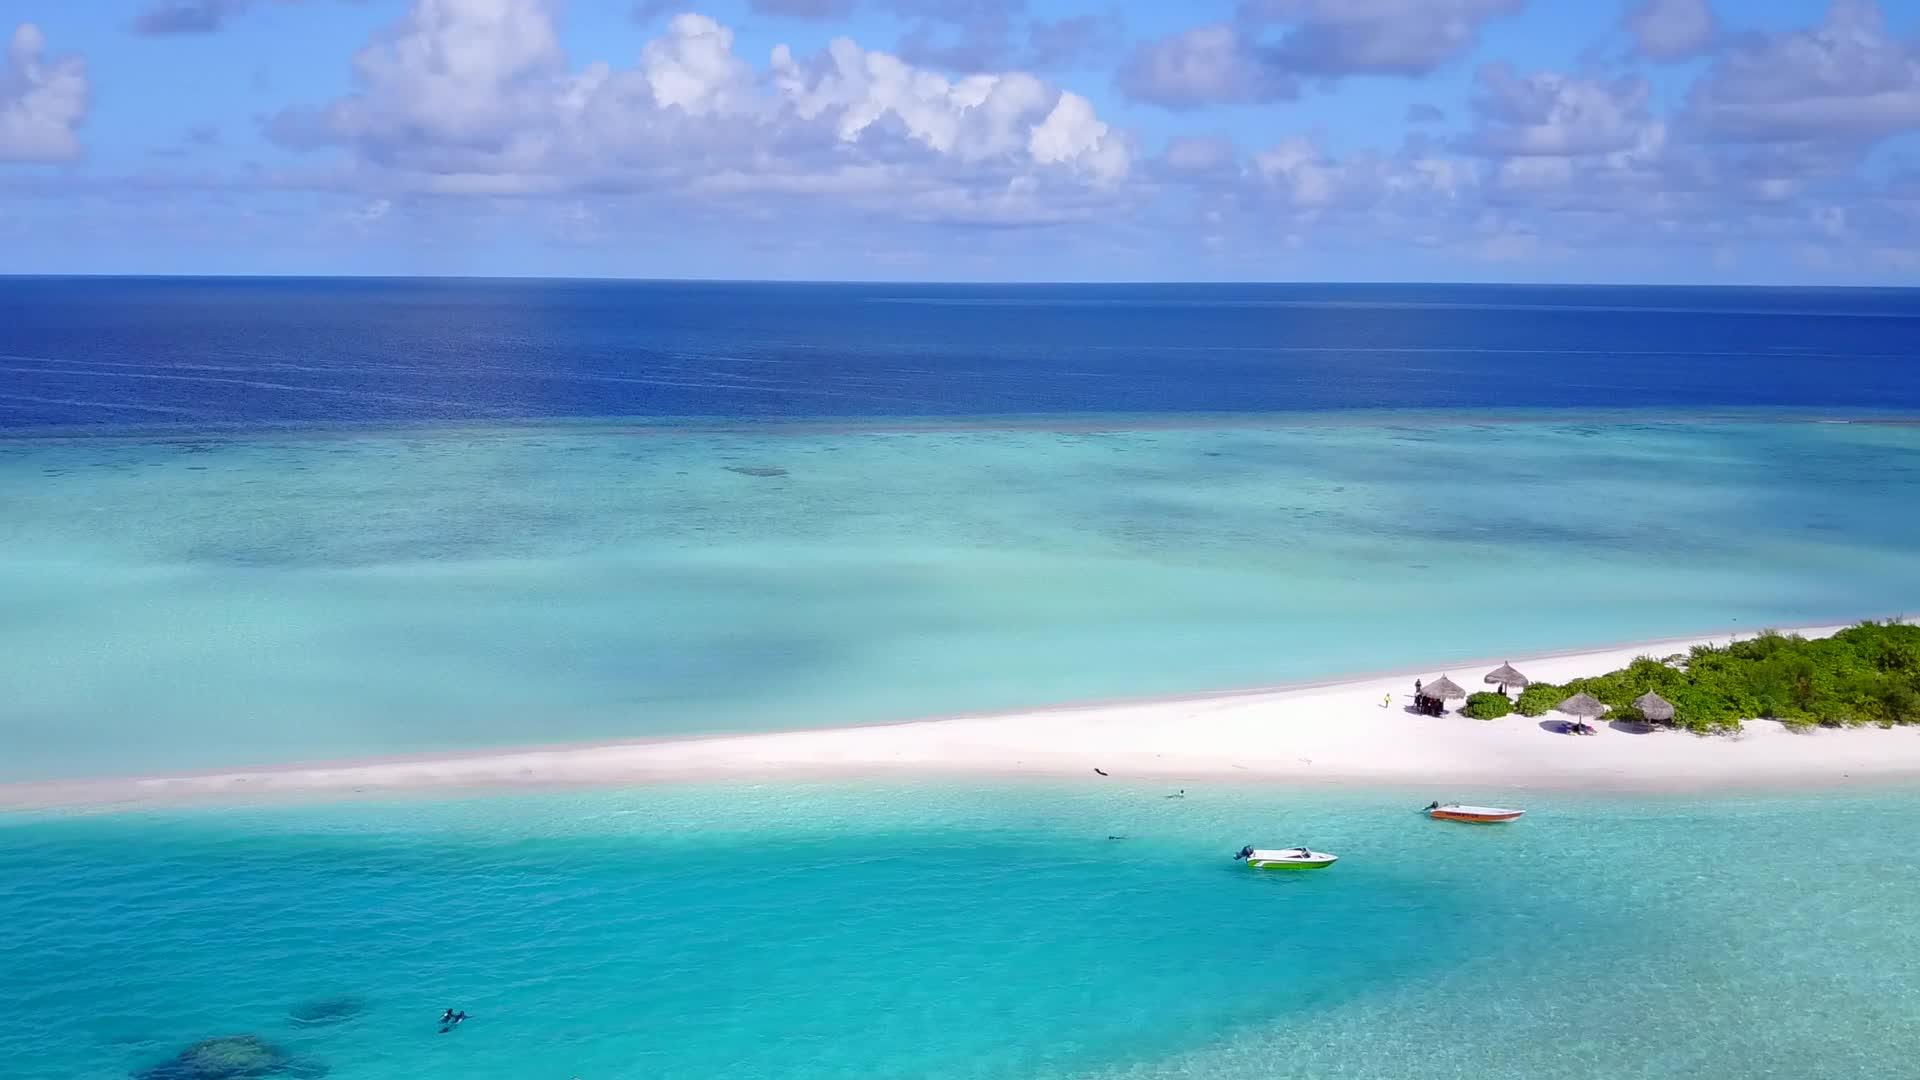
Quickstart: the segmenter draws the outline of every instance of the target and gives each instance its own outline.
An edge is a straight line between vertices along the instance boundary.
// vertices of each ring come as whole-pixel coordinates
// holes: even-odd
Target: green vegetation
[[[1543,716],[1554,708],[1558,703],[1571,695],[1572,691],[1565,691],[1553,684],[1535,683],[1528,686],[1519,696],[1515,704],[1515,710],[1524,716],[1533,717]]]
[[[1641,719],[1631,701],[1651,690],[1674,705],[1673,726],[1701,734],[1736,731],[1744,718],[1776,719],[1792,727],[1920,724],[1920,625],[1867,622],[1825,639],[1812,640],[1771,632],[1726,646],[1695,646],[1688,655],[1658,660],[1643,656],[1624,669],[1563,684],[1533,684],[1522,693],[1515,708],[1525,716],[1541,716],[1572,694],[1586,692],[1610,706],[1609,719]]]
[[[1475,719],[1490,720],[1508,715],[1512,710],[1511,704],[1504,694],[1489,692],[1477,692],[1469,695],[1459,711],[1462,715]]]

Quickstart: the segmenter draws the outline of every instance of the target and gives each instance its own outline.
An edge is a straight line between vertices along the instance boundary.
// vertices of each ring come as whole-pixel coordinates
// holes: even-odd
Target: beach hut
[[[1484,682],[1489,685],[1497,685],[1501,694],[1506,694],[1509,687],[1523,691],[1530,684],[1530,680],[1507,663],[1503,663],[1500,667],[1488,672],[1484,678]]]
[[[1633,704],[1645,720],[1660,722],[1670,722],[1675,714],[1674,706],[1656,693],[1650,691],[1634,700]]]
[[[1556,710],[1577,717],[1577,725],[1591,719],[1596,719],[1608,711],[1608,706],[1586,693],[1582,692],[1569,697],[1556,706]]]

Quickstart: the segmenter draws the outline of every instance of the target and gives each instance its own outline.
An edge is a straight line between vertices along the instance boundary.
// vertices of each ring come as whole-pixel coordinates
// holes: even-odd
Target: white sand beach
[[[1635,731],[1602,723],[1596,737],[1573,737],[1549,731],[1557,716],[1478,721],[1451,713],[1436,719],[1411,711],[1412,681],[1446,674],[1472,691],[1499,659],[1329,683],[893,724],[745,735],[475,752],[429,757],[267,767],[179,776],[95,779],[0,785],[0,808],[112,807],[282,795],[347,796],[414,791],[840,776],[1040,775],[1119,779],[1214,780],[1571,789],[1686,790],[1838,785],[1878,780],[1920,779],[1920,730],[1911,728],[1792,731],[1773,721],[1750,721],[1738,736],[1703,737],[1672,731]],[[1643,655],[1664,656],[1721,637],[1662,640],[1591,652],[1510,658],[1529,678],[1554,682],[1611,671]],[[1800,628],[1808,636],[1825,636],[1842,626]]]

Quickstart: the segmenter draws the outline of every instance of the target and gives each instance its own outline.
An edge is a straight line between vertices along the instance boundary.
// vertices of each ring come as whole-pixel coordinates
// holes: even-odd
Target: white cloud
[[[1604,82],[1545,71],[1521,75],[1504,63],[1484,65],[1477,75],[1477,93],[1472,105],[1479,121],[1468,142],[1475,151],[1495,156],[1557,155],[1572,156],[1617,152],[1638,145],[1653,122],[1648,106],[1649,88],[1644,79],[1630,77]]]
[[[1337,201],[1364,195],[1356,181],[1362,179],[1351,169],[1329,158],[1314,141],[1305,136],[1294,135],[1253,156],[1253,168],[1260,177],[1283,193],[1289,203],[1296,207],[1311,209],[1323,208]]]
[[[971,162],[1005,156],[1023,147],[1033,118],[1060,94],[1034,76],[1021,73],[970,76],[956,81],[914,66],[888,53],[865,50],[848,38],[833,40],[821,62],[803,66],[784,45],[775,48],[772,61],[775,82],[795,113],[804,118],[837,117],[835,128],[841,141],[853,143],[872,130],[884,136],[893,125],[903,129],[910,138],[940,154]]]
[[[1299,211],[1364,211],[1397,213],[1419,207],[1435,208],[1450,203],[1474,183],[1472,171],[1460,162],[1409,148],[1393,157],[1372,152],[1355,153],[1342,158],[1331,154],[1310,136],[1293,134],[1252,157],[1250,173],[1257,185],[1278,196],[1284,205]]]
[[[702,13],[655,20],[654,38],[588,64],[564,51],[555,24],[564,0],[417,0],[354,56],[352,93],[274,118],[268,130],[285,144],[324,151],[274,175],[276,185],[339,192],[339,215],[372,235],[404,236],[429,216],[504,207],[606,245],[665,215],[777,245],[801,236],[824,249],[852,236],[933,236],[918,224],[975,226],[959,244],[993,245],[1000,229],[1073,224],[1076,239],[1161,236],[1157,243],[1268,251],[1288,237],[1306,246],[1402,251],[1416,244],[1487,256],[1640,242],[1726,244],[1729,233],[1831,243],[1840,232],[1890,246],[1920,229],[1920,211],[1870,210],[1859,179],[1828,137],[1768,138],[1706,124],[1701,108],[1805,109],[1829,92],[1851,104],[1900,96],[1915,47],[1887,34],[1872,4],[1842,0],[1820,28],[1781,34],[1716,34],[1708,73],[1688,105],[1691,128],[1670,127],[1641,78],[1485,66],[1461,128],[1393,129],[1398,149],[1346,131],[1337,143],[1308,133],[1237,144],[1221,135],[1173,137],[1142,169],[1136,140],[1085,95],[1026,69],[959,75],[842,37],[820,48],[744,56],[734,29]],[[1400,73],[1459,55],[1486,21],[1515,7],[1507,0],[1270,0],[1244,0],[1236,22],[1201,28],[1138,51],[1120,78],[1170,104],[1274,101],[1326,80],[1335,61],[1351,72]],[[6,76],[9,109],[29,68],[46,81],[37,34]],[[1313,39],[1339,43],[1338,58],[1286,64],[1283,44]],[[1768,67],[1803,90],[1789,100],[1761,76]],[[1839,122],[1885,129],[1884,113],[1870,109]],[[419,195],[512,196],[457,205]],[[1435,121],[1437,109],[1419,108],[1410,120]],[[1635,10],[1679,10],[1675,0]]]
[[[549,0],[417,0],[407,19],[363,50],[354,64],[360,91],[323,107],[282,114],[268,128],[286,144],[341,146],[360,181],[475,193],[559,191],[687,191],[841,196],[918,214],[928,205],[1004,205],[1008,197],[1039,203],[1070,197],[1075,189],[1109,189],[1129,176],[1132,153],[1129,139],[1099,118],[1090,102],[1030,73],[1015,71],[953,79],[841,37],[815,56],[799,58],[785,44],[775,47],[764,70],[735,54],[733,30],[702,14],[679,14],[628,69],[599,62],[573,72],[559,46]],[[945,188],[974,198],[932,198]]]
[[[737,111],[739,97],[747,93],[751,83],[751,68],[732,54],[733,32],[704,15],[690,13],[678,15],[670,22],[668,36],[649,42],[642,52],[642,66],[655,103],[662,108],[677,107],[691,115]]]
[[[1605,80],[1549,71],[1519,73],[1503,63],[1482,66],[1472,107],[1476,125],[1457,145],[1488,160],[1482,190],[1487,202],[1507,210],[1655,215],[1666,211],[1672,189],[1691,182],[1671,151],[1666,125],[1652,113],[1648,83],[1634,76]],[[1695,169],[1711,167],[1711,162],[1694,161]]]
[[[82,151],[76,132],[88,111],[90,88],[85,61],[76,55],[48,61],[44,58],[45,38],[34,23],[21,23],[11,34],[4,66],[0,66],[0,161],[62,161],[77,158]]]
[[[1098,119],[1090,102],[1085,98],[1070,92],[1062,92],[1047,118],[1034,128],[1029,140],[1029,152],[1036,161],[1044,163],[1069,163],[1079,166],[1101,181],[1111,183],[1124,179],[1131,165],[1126,145],[1111,133],[1109,125]]]
[[[399,23],[381,32],[352,58],[359,91],[316,109],[290,109],[271,120],[267,133],[288,145],[344,144],[356,147],[365,162],[383,168],[421,170],[441,177],[436,186],[451,188],[474,182],[475,174],[501,174],[538,161],[550,153],[553,133],[546,122],[565,95],[565,58],[559,46],[547,0],[418,0]]]
[[[1866,144],[1899,132],[1920,129],[1920,44],[1889,35],[1879,5],[1872,0],[1834,0],[1820,26],[1786,33],[1741,35],[1691,91],[1683,114],[1690,125],[1711,138],[1741,141],[1797,141]]]

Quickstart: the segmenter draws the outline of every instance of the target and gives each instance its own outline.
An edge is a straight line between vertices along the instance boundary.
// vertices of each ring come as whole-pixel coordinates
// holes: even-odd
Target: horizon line
[[[1691,282],[1298,279],[1031,279],[1019,280],[907,278],[788,278],[680,277],[544,274],[373,274],[288,272],[236,273],[38,273],[0,272],[0,281],[100,281],[235,281],[258,280],[535,282],[680,285],[838,285],[1038,288],[1047,287],[1378,287],[1551,289],[1556,288],[1618,289],[1650,288],[1665,289],[1870,291],[1920,292],[1920,284],[1761,283]]]

